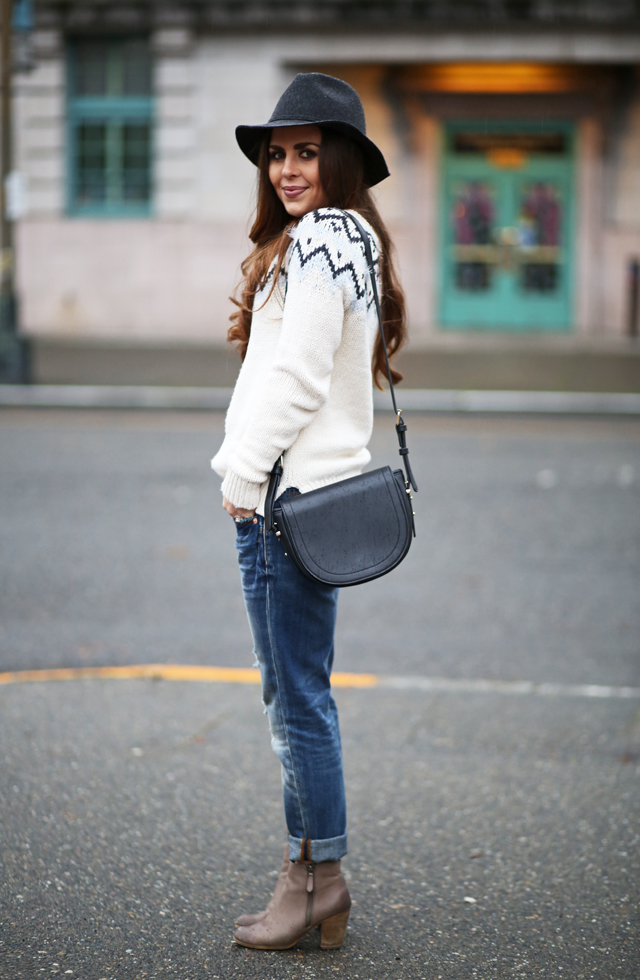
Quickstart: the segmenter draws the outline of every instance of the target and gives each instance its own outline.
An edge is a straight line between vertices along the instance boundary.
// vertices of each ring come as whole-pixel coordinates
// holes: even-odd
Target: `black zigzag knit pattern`
[[[319,278],[332,282],[349,280],[356,300],[366,299],[367,309],[374,301],[363,241],[355,225],[342,211],[332,208],[324,208],[308,213],[299,223],[297,233],[289,260],[289,268],[296,262],[302,271],[309,266]],[[378,245],[375,236],[370,235],[371,248],[378,277],[379,257]]]

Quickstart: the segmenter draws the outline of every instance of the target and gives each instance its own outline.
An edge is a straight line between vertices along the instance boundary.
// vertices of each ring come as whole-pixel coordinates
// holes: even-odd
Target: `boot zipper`
[[[307,927],[311,925],[313,904],[314,878],[314,871],[313,864],[307,864],[307,881],[306,885],[307,897],[307,907],[305,924]]]

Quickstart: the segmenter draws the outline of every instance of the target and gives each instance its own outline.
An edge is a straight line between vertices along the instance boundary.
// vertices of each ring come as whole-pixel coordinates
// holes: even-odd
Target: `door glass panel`
[[[473,180],[457,184],[454,189],[451,219],[453,227],[454,255],[454,273],[456,289],[467,292],[482,292],[490,289],[493,269],[496,259],[494,241],[495,205],[493,191],[489,183]]]
[[[552,293],[558,289],[560,281],[561,242],[560,235],[562,220],[562,207],[557,190],[553,184],[546,182],[538,182],[522,187],[518,220],[519,256],[521,271],[521,286],[526,293]]]

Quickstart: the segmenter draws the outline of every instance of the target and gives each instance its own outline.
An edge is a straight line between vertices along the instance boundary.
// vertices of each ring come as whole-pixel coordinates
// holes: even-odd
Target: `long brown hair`
[[[319,158],[319,176],[330,207],[356,210],[373,228],[380,243],[381,305],[387,352],[390,359],[406,341],[406,320],[404,296],[394,264],[394,251],[389,234],[375,204],[369,188],[364,184],[362,151],[353,139],[323,127]],[[230,297],[238,308],[231,316],[232,325],[228,332],[228,340],[235,344],[244,360],[250,335],[254,296],[265,286],[272,263],[276,260],[272,282],[272,291],[276,287],[281,266],[292,239],[286,234],[295,222],[287,212],[269,178],[269,152],[270,132],[268,132],[261,147],[259,159],[256,215],[249,236],[256,247],[241,265],[243,279],[238,288],[240,298]],[[378,335],[374,348],[372,367],[374,382],[380,388],[387,374],[382,338]],[[392,381],[397,384],[403,376],[391,367]]]

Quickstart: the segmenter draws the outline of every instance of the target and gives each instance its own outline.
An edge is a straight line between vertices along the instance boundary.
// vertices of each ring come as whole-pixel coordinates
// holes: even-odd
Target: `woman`
[[[356,92],[346,83],[320,73],[299,74],[280,99],[268,124],[236,128],[239,147],[258,167],[257,215],[250,234],[255,248],[242,267],[244,280],[229,339],[237,343],[244,360],[226,418],[224,443],[211,464],[222,477],[223,506],[235,521],[244,596],[260,670],[273,747],[281,762],[288,843],[275,892],[264,912],[239,918],[234,938],[239,945],[268,949],[289,949],[307,932],[320,925],[323,949],[343,945],[351,901],[339,864],[347,850],[346,811],[338,717],[330,686],[338,589],[316,583],[297,570],[264,520],[264,505],[270,470],[283,453],[285,494],[297,494],[359,474],[371,457],[366,447],[373,427],[372,375],[377,384],[386,372],[362,238],[344,209],[353,209],[370,235],[378,271],[388,354],[395,353],[405,339],[404,299],[391,260],[391,242],[368,189],[389,175],[381,151],[366,137],[364,113]]]

